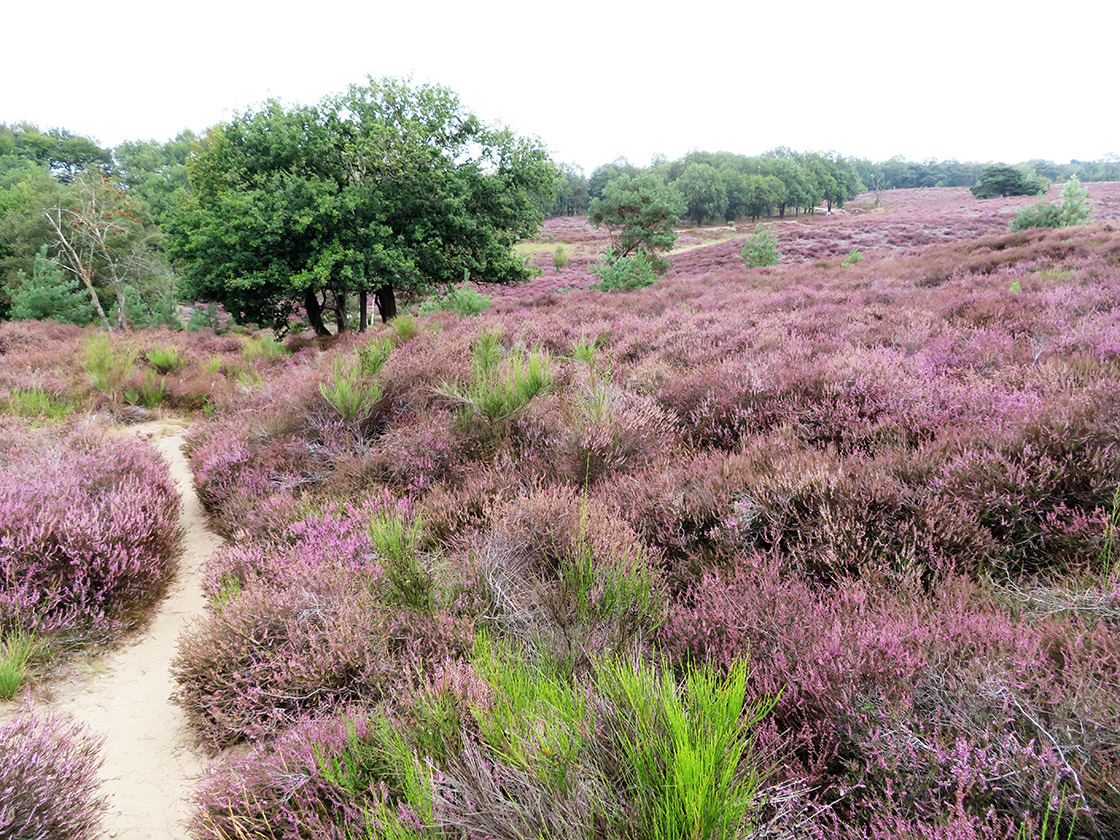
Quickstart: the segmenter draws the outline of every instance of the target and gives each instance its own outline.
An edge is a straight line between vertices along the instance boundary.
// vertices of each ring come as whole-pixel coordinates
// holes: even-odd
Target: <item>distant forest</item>
[[[214,144],[217,135],[212,129],[197,135],[187,130],[169,141],[129,141],[108,149],[88,137],[60,128],[43,129],[28,123],[0,124],[0,317],[19,317],[12,308],[15,291],[33,299],[32,312],[51,310],[55,319],[125,327],[177,323],[176,306],[182,293],[180,277],[168,255],[166,233],[192,200],[192,161]],[[685,215],[698,225],[833,210],[866,190],[975,185],[986,163],[930,160],[915,163],[900,157],[877,163],[832,152],[800,152],[782,147],[754,156],[723,152],[693,151],[676,160],[660,158],[641,168],[623,158],[598,166],[588,177],[580,167],[562,163],[555,168],[555,189],[534,189],[537,212],[547,216],[583,215],[612,179],[654,172],[680,196]],[[1041,183],[1079,178],[1082,182],[1120,179],[1120,156],[1110,154],[1101,160],[1060,163],[1033,159],[1015,167]]]
[[[739,213],[732,195],[740,177],[773,175],[779,179],[787,192],[789,206],[796,212],[826,204],[829,191],[821,170],[834,179],[841,178],[848,198],[867,190],[875,192],[893,189],[942,187],[970,187],[976,184],[982,171],[990,162],[929,159],[921,162],[910,161],[901,156],[878,162],[835,154],[797,153],[782,147],[755,157],[727,152],[691,152],[677,161],[656,160],[648,167],[639,167],[622,158],[598,167],[588,176],[576,165],[560,165],[563,181],[549,211],[550,215],[579,215],[586,213],[591,199],[601,197],[604,186],[621,173],[633,175],[648,170],[660,172],[668,183],[677,183],[691,163],[712,166],[721,175],[728,193],[728,212],[733,219],[748,215],[772,215],[770,210],[760,213]],[[1120,154],[1107,154],[1102,159],[1089,161],[1072,160],[1064,164],[1037,158],[1015,164],[1024,174],[1052,182],[1063,182],[1074,176],[1082,182],[1120,181]],[[783,216],[785,210],[775,199],[771,209]],[[772,194],[781,195],[781,189],[771,189]]]

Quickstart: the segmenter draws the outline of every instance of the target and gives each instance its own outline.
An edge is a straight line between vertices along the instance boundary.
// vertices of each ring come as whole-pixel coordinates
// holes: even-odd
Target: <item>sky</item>
[[[986,0],[924,2],[683,2],[575,0],[561,4],[475,0],[260,2],[196,0],[190,3],[116,2],[105,4],[57,0],[49,4],[17,3],[4,11],[5,44],[0,53],[0,123],[25,121],[95,137],[104,147],[139,139],[167,140],[186,127],[198,132],[270,98],[307,105],[369,77],[396,76],[448,86],[482,119],[541,139],[556,160],[591,170],[621,156],[644,166],[657,154],[673,160],[694,149],[755,154],[780,146],[881,160],[894,156],[985,161],[1096,159],[1120,151],[1120,111],[1117,107],[1119,5],[1113,0],[1070,0],[1045,6]]]

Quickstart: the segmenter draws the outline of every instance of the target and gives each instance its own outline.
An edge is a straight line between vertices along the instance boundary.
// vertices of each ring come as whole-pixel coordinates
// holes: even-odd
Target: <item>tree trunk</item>
[[[386,284],[378,288],[375,292],[376,303],[383,322],[387,322],[396,316],[397,312],[394,289],[391,284]]]
[[[359,332],[365,332],[368,325],[368,291],[364,288],[359,291],[359,306],[360,310],[359,317]]]
[[[340,335],[348,331],[347,316],[346,310],[347,298],[345,291],[338,291],[334,293],[335,305],[336,333]]]
[[[304,304],[309,323],[317,336],[325,336],[330,334],[323,322],[322,317],[322,306],[319,301],[316,292],[308,288],[305,292]]]

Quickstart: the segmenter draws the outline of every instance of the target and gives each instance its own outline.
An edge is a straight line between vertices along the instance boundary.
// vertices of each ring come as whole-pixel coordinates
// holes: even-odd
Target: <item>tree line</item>
[[[972,186],[977,197],[1042,189],[1049,179],[1120,180],[1120,157],[1059,165],[1043,160],[1011,167],[931,160],[916,164],[897,157],[879,164],[830,152],[797,152],[783,146],[756,156],[695,150],[672,162],[662,157],[641,168],[622,158],[597,167],[588,178],[576,165],[554,164],[540,142],[482,122],[446,87],[372,78],[311,105],[288,106],[270,100],[198,135],[187,130],[169,141],[130,141],[109,149],[69,130],[0,124],[0,318],[51,318],[72,323],[98,323],[109,329],[177,323],[176,305],[180,300],[220,302],[239,320],[283,330],[300,317],[318,334],[365,326],[371,299],[385,320],[396,314],[398,293],[417,296],[445,293],[465,282],[508,283],[528,278],[533,269],[511,249],[517,239],[535,234],[544,216],[592,213],[623,229],[654,194],[659,218],[687,217],[697,224],[833,210],[863,191],[926,186]],[[664,266],[652,245],[633,255],[620,239],[606,264],[616,270],[639,271],[642,283]]]

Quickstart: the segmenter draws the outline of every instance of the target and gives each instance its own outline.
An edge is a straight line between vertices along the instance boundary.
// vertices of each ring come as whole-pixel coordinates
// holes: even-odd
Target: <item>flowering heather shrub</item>
[[[78,724],[49,715],[21,709],[0,724],[0,837],[16,840],[93,840],[100,836],[99,820],[106,803],[99,793],[100,743]]]
[[[411,559],[413,574],[429,575],[416,557],[402,557],[374,525],[388,518],[411,518],[410,506],[384,494],[361,505],[342,504],[290,524],[269,538],[219,551],[207,567],[206,590],[215,603],[207,618],[182,637],[173,670],[180,687],[178,697],[194,727],[208,744],[217,748],[241,741],[272,738],[304,715],[322,713],[346,703],[372,701],[399,687],[426,662],[462,653],[472,636],[472,621],[455,600],[456,593],[433,578],[427,581],[432,594],[422,607],[400,597],[402,563]],[[414,553],[420,550],[419,539],[401,548]],[[299,509],[284,507],[293,516]]]
[[[357,709],[349,714],[315,720],[301,719],[274,742],[258,746],[244,755],[227,757],[214,762],[200,783],[195,798],[197,806],[192,822],[192,836],[209,840],[229,840],[253,836],[289,840],[344,840],[346,826],[356,832],[365,829],[364,812],[384,797],[376,787],[360,791],[344,788],[324,778],[317,755],[338,755],[346,749],[348,725],[356,727],[355,736],[366,734],[365,717]]]
[[[652,399],[623,391],[591,373],[575,393],[570,407],[545,451],[554,464],[557,475],[577,485],[592,485],[608,473],[631,471],[672,455],[675,449],[675,425],[671,416]]]
[[[1007,819],[1038,812],[1075,777],[1098,822],[1117,820],[1108,789],[1120,771],[1115,752],[1116,713],[1099,678],[1120,671],[1120,645],[1111,631],[1056,619],[1038,624],[1017,623],[962,581],[946,581],[938,599],[920,600],[914,587],[897,594],[876,590],[871,583],[846,584],[835,591],[816,592],[773,560],[758,557],[729,575],[707,577],[694,592],[694,605],[674,605],[661,636],[677,656],[706,658],[729,666],[750,649],[755,692],[783,689],[774,717],[809,777],[848,790],[842,810],[858,822],[860,810],[890,801],[899,809],[898,791],[907,791],[906,807],[898,814],[931,822],[953,801],[974,818],[984,818],[990,807]]]
[[[475,555],[492,606],[489,614],[502,632],[526,642],[546,661],[565,662],[582,667],[596,654],[627,651],[660,624],[664,605],[663,585],[639,537],[606,504],[579,498],[572,490],[555,488],[535,491],[502,506],[494,515],[493,525]]]
[[[77,428],[54,435],[29,436],[18,451],[7,451],[5,465],[0,471],[0,520],[6,524],[0,536],[0,626],[17,626],[40,633],[108,634],[129,623],[158,596],[169,577],[178,543],[178,496],[158,455],[141,441],[111,438],[88,428]]]

